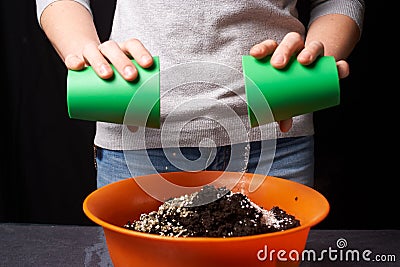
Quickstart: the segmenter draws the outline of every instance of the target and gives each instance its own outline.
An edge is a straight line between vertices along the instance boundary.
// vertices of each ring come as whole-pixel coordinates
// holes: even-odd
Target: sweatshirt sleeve
[[[36,8],[37,18],[40,26],[41,26],[40,19],[43,12],[45,8],[49,5],[54,2],[58,1],[60,0],[36,0]],[[92,12],[90,6],[90,0],[72,0],[79,3],[82,5],[92,14]]]
[[[364,15],[365,9],[365,4],[364,0],[311,0],[310,24],[316,19],[321,16],[329,14],[340,14],[348,16],[353,19],[358,26],[361,33],[363,26]]]

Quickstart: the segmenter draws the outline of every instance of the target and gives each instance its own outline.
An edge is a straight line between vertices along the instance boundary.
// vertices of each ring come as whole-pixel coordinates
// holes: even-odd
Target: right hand
[[[70,54],[65,57],[65,64],[68,69],[75,70],[80,70],[89,65],[92,67],[99,77],[106,79],[113,77],[113,71],[110,65],[111,63],[121,76],[128,81],[132,81],[136,79],[138,75],[138,71],[130,59],[134,59],[141,67],[146,68],[151,67],[153,63],[153,58],[149,52],[139,40],[133,38],[120,43],[110,40],[100,44],[92,43],[87,44],[82,50],[82,55]]]

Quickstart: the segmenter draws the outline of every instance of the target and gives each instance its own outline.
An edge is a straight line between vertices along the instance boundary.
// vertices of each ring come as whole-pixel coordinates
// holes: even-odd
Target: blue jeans
[[[117,151],[96,147],[97,187],[99,188],[107,184],[127,178],[156,173],[180,171],[190,168],[198,170],[239,171],[244,171],[252,173],[260,173],[266,175],[289,179],[312,187],[314,186],[314,141],[313,136],[303,136],[305,137],[285,138],[268,141],[258,141],[247,144],[240,144],[229,146],[225,146],[214,148],[175,148],[153,149],[130,151],[125,152],[120,150]],[[185,165],[185,161],[183,160],[174,163],[172,158],[181,153],[190,164]],[[249,151],[246,155],[237,152]]]

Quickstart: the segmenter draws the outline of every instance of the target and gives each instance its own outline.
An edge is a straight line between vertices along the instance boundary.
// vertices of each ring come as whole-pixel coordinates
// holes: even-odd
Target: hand
[[[85,46],[82,51],[82,55],[70,54],[65,57],[65,64],[69,70],[79,70],[90,64],[99,77],[106,79],[113,77],[113,71],[110,65],[111,63],[123,78],[128,81],[132,81],[137,78],[138,72],[134,65],[129,58],[135,59],[140,66],[144,68],[150,67],[153,63],[153,59],[151,55],[139,40],[135,39],[130,39],[121,43],[110,40],[100,44],[94,43],[90,43]]]
[[[279,44],[274,40],[269,39],[253,46],[250,51],[250,54],[256,58],[260,59],[272,54],[270,62],[272,66],[278,69],[281,69],[285,67],[293,55],[297,54],[297,58],[298,62],[304,65],[308,65],[315,61],[320,56],[324,55],[324,46],[322,42],[315,41],[311,42],[306,45],[301,35],[295,32],[289,32],[282,40],[280,44]],[[343,60],[339,60],[336,64],[338,69],[339,78],[346,78],[349,74],[349,66],[347,62]],[[287,132],[291,129],[293,121],[291,117],[290,119],[278,121],[281,132]]]

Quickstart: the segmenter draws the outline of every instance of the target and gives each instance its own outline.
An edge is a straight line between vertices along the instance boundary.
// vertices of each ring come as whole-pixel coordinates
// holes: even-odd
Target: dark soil
[[[281,231],[295,227],[300,226],[300,221],[277,206],[272,207],[270,210],[266,210],[249,200],[247,196],[241,193],[233,193],[224,187],[218,188],[211,186],[205,186],[198,192],[192,194],[170,199],[166,201],[159,207],[158,211],[154,211],[147,214],[142,214],[138,220],[129,221],[123,227],[132,230],[165,236],[186,237],[233,237],[254,235]]]

